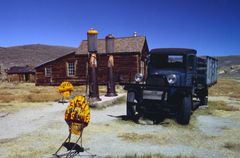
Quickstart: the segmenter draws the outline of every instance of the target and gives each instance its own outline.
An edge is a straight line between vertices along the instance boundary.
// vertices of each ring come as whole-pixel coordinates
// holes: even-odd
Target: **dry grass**
[[[237,80],[225,79],[219,79],[217,84],[209,89],[209,95],[212,96],[228,96],[232,98],[239,99],[240,99],[240,82],[236,81]]]
[[[55,101],[60,99],[61,97],[57,90],[57,87],[37,87],[32,83],[11,83],[4,82],[0,83],[0,103],[9,103],[14,102],[14,103],[33,102],[40,102]]]
[[[0,82],[0,103],[4,103],[19,102],[17,103],[26,102],[40,102],[55,101],[60,100],[61,96],[58,92],[58,87],[50,86],[37,86],[37,87],[32,83],[14,83]],[[209,89],[209,95],[212,96],[231,96],[229,97],[240,99],[240,82],[234,80],[220,79],[219,78],[217,85],[216,85]],[[87,86],[76,86],[74,92],[73,91],[73,96],[78,95],[85,95],[86,87]],[[99,89],[100,94],[103,95],[106,93],[106,86],[100,86]],[[120,92],[124,92],[121,86],[116,86],[117,91]]]
[[[233,143],[228,143],[230,142],[226,143],[225,143],[223,147],[233,151],[240,151],[240,144],[238,143],[239,144]]]
[[[61,96],[58,91],[58,87],[50,86],[35,86],[34,83],[16,83],[0,82],[0,103],[9,103],[13,102],[17,103],[28,102],[40,102],[57,101],[61,99]],[[81,95],[85,95],[86,87],[87,86],[75,86],[73,91],[72,96]],[[100,94],[102,94],[102,95],[106,93],[106,86],[100,86],[99,89]],[[121,86],[117,86],[117,90],[122,92]]]
[[[208,108],[204,109],[202,109],[200,108],[195,111],[194,114],[199,115],[213,115],[216,110],[229,111],[239,111],[240,109],[237,107],[232,106],[228,105],[223,101],[209,101],[208,106]]]
[[[47,135],[49,136],[39,134],[37,135],[22,135],[21,138],[15,138],[7,140],[6,140],[0,144],[0,148],[2,148],[9,152],[4,154],[3,153],[2,158],[26,158],[43,157],[43,156],[48,154],[50,155],[55,151],[56,151],[58,144],[60,144],[60,142],[55,142],[57,141],[52,138],[55,138],[54,135]],[[48,141],[51,140],[52,142]]]
[[[226,102],[222,101],[209,101],[208,106],[208,108],[199,108],[194,111],[189,124],[188,126],[184,126],[185,128],[187,127],[188,129],[192,129],[196,128],[197,117],[200,115],[218,115],[219,110],[220,111],[224,113],[227,112],[231,112],[240,111],[240,109],[237,107],[228,105]],[[170,126],[174,123],[171,123],[166,126]],[[175,125],[178,126],[180,125]]]
[[[109,156],[105,158],[198,158],[195,156],[186,156],[182,155],[172,156],[168,156],[161,154],[146,154],[142,155],[132,154],[134,155],[129,155],[118,157],[119,156],[115,157],[117,156],[113,157],[111,155],[111,157]]]
[[[7,113],[15,111],[17,111],[22,108],[32,106],[41,105],[42,102],[53,102],[58,101],[63,97],[59,94],[57,86],[37,86],[36,87],[34,83],[18,83],[0,82],[0,112]],[[71,98],[77,95],[85,95],[86,87],[87,86],[75,86]],[[106,86],[99,86],[99,91],[100,95],[104,95],[106,92]],[[116,86],[116,90],[120,93],[120,92],[124,92],[121,86]]]
[[[36,108],[41,106],[43,105],[47,106],[45,105],[50,105],[50,106],[53,104],[49,103],[45,104],[39,103],[16,103],[13,102],[9,103],[0,103],[0,111],[2,114],[1,113],[0,117],[4,117],[11,113],[16,112],[24,108],[33,107],[31,108]]]
[[[117,136],[124,140],[126,140],[132,142],[140,141],[149,140],[154,140],[155,136],[156,135],[150,134],[144,134],[130,133],[122,133],[124,134],[119,134],[121,135]]]

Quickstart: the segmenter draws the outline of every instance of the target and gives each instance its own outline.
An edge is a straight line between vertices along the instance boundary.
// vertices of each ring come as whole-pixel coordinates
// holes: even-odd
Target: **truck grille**
[[[157,86],[166,86],[166,79],[163,78],[165,77],[150,77],[146,80],[146,84],[148,85]]]

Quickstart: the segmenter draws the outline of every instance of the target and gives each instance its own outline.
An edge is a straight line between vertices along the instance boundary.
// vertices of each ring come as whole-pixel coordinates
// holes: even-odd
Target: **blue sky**
[[[92,27],[98,30],[99,34],[99,38],[103,38],[110,33],[117,37],[131,36],[136,31],[138,35],[143,35],[147,37],[148,44],[150,49],[161,47],[175,47],[196,48],[201,55],[240,55],[240,0],[90,0],[10,0],[0,0],[0,46],[4,47],[27,44],[35,44],[39,43],[43,44],[71,46],[75,47],[79,46],[81,40],[86,39],[86,33],[88,29]]]

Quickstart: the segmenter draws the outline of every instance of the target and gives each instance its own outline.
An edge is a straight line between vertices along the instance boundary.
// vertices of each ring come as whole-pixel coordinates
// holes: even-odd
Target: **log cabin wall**
[[[115,54],[114,57],[114,79],[117,83],[121,81],[124,82],[128,82],[134,80],[134,77],[137,72],[138,72],[139,66],[138,61],[140,60],[139,56],[140,55],[136,53],[130,54],[121,53],[123,54]],[[104,55],[99,55],[98,58],[98,83],[101,84],[106,84],[108,77],[108,69],[107,65],[108,61],[108,57],[105,53]]]
[[[24,74],[7,74],[7,81],[10,82],[33,82],[34,84],[35,80],[35,74],[26,73]]]
[[[23,76],[20,74],[8,74],[7,77],[7,81],[10,82],[22,82],[23,80]]]
[[[60,83],[64,81],[68,81],[74,84],[74,85],[85,84],[86,82],[86,69],[87,55],[83,56],[75,56],[75,53],[71,53],[63,57],[61,57],[55,60],[44,64],[36,68],[36,85],[60,85]],[[74,63],[74,75],[69,76],[67,70],[68,72],[68,63]],[[47,69],[50,69],[51,74],[46,74]]]
[[[36,85],[60,85],[61,82],[65,81],[69,81],[75,85],[86,84],[86,76],[88,56],[87,51],[87,42],[88,41],[84,40],[77,51],[71,53],[56,59],[43,64],[35,68],[36,70]],[[120,82],[126,82],[133,81],[136,73],[143,72],[144,75],[146,75],[146,58],[149,51],[145,37],[141,36],[142,37],[134,37],[120,38],[116,39],[115,50],[113,54],[114,58],[114,79],[116,83]],[[99,52],[97,56],[98,72],[97,80],[98,78],[98,84],[106,84],[108,77],[108,69],[107,65],[108,61],[108,56],[105,52],[105,40],[101,39],[99,40],[98,49]],[[74,63],[74,68],[75,72],[74,75],[69,76],[67,70],[68,72],[68,63]],[[46,74],[47,68],[51,74]]]
[[[15,66],[11,67],[7,70],[6,71],[7,76],[5,77],[7,77],[7,81],[12,82],[35,82],[35,72],[34,67],[27,65],[25,66]]]
[[[51,78],[47,76],[45,76],[45,68],[47,67],[51,67],[51,64],[49,63],[47,64],[46,64],[43,66],[37,67],[36,70],[36,77],[35,84],[36,86],[45,85],[51,85]]]
[[[62,57],[54,61],[44,64],[43,65],[36,68],[36,84],[37,86],[42,85],[53,85],[58,86],[61,82],[65,81],[69,81],[75,85],[81,85],[86,84],[86,72],[88,57],[87,55],[81,55],[81,56],[73,54],[64,57]],[[136,73],[140,72],[140,69],[139,62],[141,59],[140,54],[134,53],[132,55],[122,53],[124,54],[120,54],[114,55],[114,79],[117,83],[121,81],[127,82],[135,80],[134,79],[134,77]],[[101,84],[106,84],[108,75],[108,69],[107,65],[108,61],[108,56],[105,54],[101,54],[97,56],[98,68],[98,83]],[[67,63],[70,63],[68,62],[75,63],[76,63],[76,67],[75,71],[77,73],[73,76],[68,76],[67,73]],[[47,69],[50,68],[51,70],[51,75],[46,75],[46,69]]]
[[[75,85],[79,85],[86,84],[86,69],[87,65],[86,64],[88,59],[87,55],[82,56],[84,55],[79,56],[79,55],[72,54],[59,59],[58,60],[47,63],[37,68],[36,69],[36,84],[37,86],[42,85],[56,85],[54,86],[60,85],[60,83],[64,81],[68,81],[74,84]],[[131,54],[127,55],[126,54],[120,55],[114,55],[114,79],[116,83],[119,83],[120,81],[125,82],[133,81],[136,73],[140,72],[139,61],[141,60],[140,55],[135,53],[136,54],[130,55]],[[101,84],[106,84],[108,76],[108,66],[107,68],[108,57],[106,54],[102,54],[97,57],[98,63],[98,83]],[[68,76],[67,73],[67,66],[66,64],[71,62],[72,63],[76,63],[76,69],[75,73],[77,73],[73,76]],[[46,74],[46,69],[47,69],[50,68],[52,73],[48,77]]]

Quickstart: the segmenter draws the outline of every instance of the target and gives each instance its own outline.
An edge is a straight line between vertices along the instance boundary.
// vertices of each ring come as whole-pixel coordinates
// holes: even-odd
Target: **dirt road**
[[[225,157],[239,157],[240,153],[240,111],[226,111],[218,110],[212,115],[201,115],[194,113],[192,117],[191,124],[187,126],[177,125],[173,119],[165,119],[164,122],[158,125],[151,125],[151,121],[145,120],[140,122],[145,122],[145,125],[119,119],[107,115],[112,115],[117,116],[125,114],[125,104],[119,104],[114,106],[99,110],[95,109],[91,109],[91,123],[85,130],[83,136],[83,146],[90,149],[89,151],[100,156],[122,156],[138,154],[138,155],[149,154],[159,154],[170,156],[175,156],[179,155],[183,156],[204,157],[202,158],[214,157],[218,158]],[[68,129],[66,124],[63,119],[64,114],[67,104],[64,105],[56,103],[43,103],[47,105],[44,105],[32,108],[25,108],[17,112],[7,114],[5,113],[0,113],[0,157],[3,158],[20,157],[18,158],[42,157],[53,154],[68,134]],[[235,106],[240,108],[240,101],[232,100],[228,98],[222,98],[212,98],[212,100],[216,100],[222,99]]]

